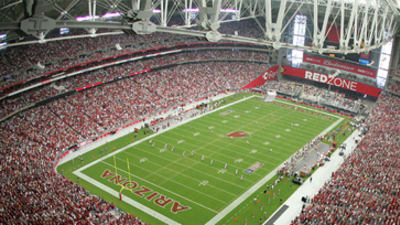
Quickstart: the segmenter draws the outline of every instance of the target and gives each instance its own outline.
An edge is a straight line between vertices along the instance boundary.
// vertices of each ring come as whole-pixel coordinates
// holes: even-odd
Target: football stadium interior
[[[369,224],[400,224],[400,0],[0,0],[0,224],[99,224],[202,225]]]

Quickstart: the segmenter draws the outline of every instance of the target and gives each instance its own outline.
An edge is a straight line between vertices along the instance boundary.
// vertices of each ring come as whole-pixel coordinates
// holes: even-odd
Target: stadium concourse
[[[63,175],[54,172],[53,163],[57,155],[70,145],[95,137],[108,130],[119,127],[131,120],[136,120],[180,104],[186,101],[215,94],[227,89],[234,90],[239,89],[261,74],[267,69],[265,65],[240,63],[214,62],[215,63],[181,65],[167,70],[163,70],[97,87],[23,112],[0,124],[0,224],[144,224],[138,218],[119,211],[114,205],[88,193],[79,185],[65,179]],[[370,127],[369,133],[319,193],[312,202],[293,223],[303,224],[318,223],[327,224],[342,223],[346,224],[359,223],[376,223],[399,224],[399,176],[397,172],[399,165],[399,128],[400,99],[392,95],[383,94],[365,124]],[[44,70],[53,70],[101,56],[97,54],[90,54],[81,58],[68,58],[80,52],[96,52],[103,44],[111,47],[104,54],[111,55],[116,53],[115,44],[121,42],[130,43],[130,39],[105,37],[96,39],[84,39],[46,44],[46,49],[38,44],[25,52],[25,48],[16,48],[2,60],[2,87],[37,76],[38,69],[22,70],[26,67],[31,67],[38,63],[49,64]],[[53,96],[60,92],[56,89],[66,90],[98,81],[104,81],[123,74],[143,69],[147,64],[163,65],[182,60],[225,59],[234,56],[238,58],[259,60],[264,58],[256,53],[224,51],[210,51],[205,54],[193,53],[189,55],[168,56],[149,60],[145,63],[127,64],[94,72],[74,78],[58,81],[55,85],[33,90],[10,100],[1,101],[0,117],[8,115],[18,109],[42,99]],[[143,48],[157,47],[161,41],[146,42]],[[306,86],[306,90],[311,93],[323,93],[327,91]],[[170,38],[165,44],[174,44],[183,40]],[[152,38],[157,41],[168,37],[155,34]],[[400,93],[398,85],[390,88],[395,92]],[[121,216],[116,218],[115,211]],[[134,40],[141,43],[145,40]]]

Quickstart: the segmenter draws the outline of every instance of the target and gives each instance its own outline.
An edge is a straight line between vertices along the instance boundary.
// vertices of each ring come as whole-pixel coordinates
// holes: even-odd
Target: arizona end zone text
[[[337,87],[348,89],[353,91],[357,91],[357,82],[352,81],[348,81],[332,75],[327,75],[314,72],[306,71],[305,74],[305,79],[316,81],[321,83],[325,83],[331,85],[333,85]]]
[[[137,196],[145,199],[150,202],[152,202],[156,205],[162,208],[170,207],[170,211],[175,214],[192,209],[191,207],[183,205],[177,201],[167,197],[143,185],[140,185],[136,182],[127,180],[127,178],[123,177],[108,170],[104,170],[100,178],[106,179],[110,182],[114,183],[115,185],[119,185],[130,191]]]

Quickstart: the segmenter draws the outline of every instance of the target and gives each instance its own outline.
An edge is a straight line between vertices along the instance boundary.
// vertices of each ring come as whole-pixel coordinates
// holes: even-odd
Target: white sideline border
[[[181,225],[181,224],[148,207],[138,202],[133,200],[127,196],[121,193],[122,197],[122,201],[123,201],[136,208],[168,224],[175,225]],[[119,198],[119,192],[118,192],[107,186],[88,176],[84,174],[79,171],[74,171],[73,173],[77,176],[86,181],[96,186],[102,190],[108,193],[117,198]]]
[[[107,186],[88,176],[82,173],[82,171],[92,166],[97,163],[106,159],[123,151],[126,149],[141,143],[150,139],[158,135],[163,133],[194,120],[209,114],[231,106],[241,102],[246,101],[257,96],[253,95],[248,97],[244,98],[221,107],[189,119],[183,122],[170,127],[159,132],[151,135],[138,141],[128,145],[120,149],[98,159],[74,171],[73,170],[73,174],[90,183],[112,195],[117,198],[119,198],[119,192],[116,191]],[[181,224],[177,222],[138,202],[132,199],[125,195],[122,195],[123,201],[162,221],[168,224],[177,225]]]
[[[126,146],[120,149],[98,159],[74,171],[73,174],[87,181],[117,198],[119,198],[119,192],[116,191],[105,185],[86,175],[81,172],[97,163],[121,152],[128,148],[129,148],[148,140],[158,135],[197,119],[220,110],[250,99],[257,97],[261,98],[260,96],[252,95],[221,107],[189,119],[183,122],[170,127]],[[290,157],[259,181],[211,219],[205,225],[214,225],[222,219],[257,190],[266,182],[271,179],[286,161],[290,160],[291,156]],[[177,225],[181,224],[132,199],[125,195],[122,195],[123,201],[168,224]],[[318,135],[323,136],[345,119],[343,118],[320,110],[314,109],[275,99],[274,101],[284,104],[296,106],[304,109],[321,113],[333,117],[338,118],[338,120],[323,131]]]

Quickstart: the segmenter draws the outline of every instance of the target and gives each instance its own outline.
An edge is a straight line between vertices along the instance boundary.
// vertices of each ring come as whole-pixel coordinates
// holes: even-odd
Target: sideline
[[[101,146],[113,141],[130,133],[134,132],[135,128],[140,128],[146,123],[155,119],[168,116],[174,113],[176,110],[172,109],[167,112],[163,114],[150,116],[146,121],[137,123],[137,124],[121,129],[117,133],[113,135],[109,135],[103,138],[97,140],[81,147],[76,152],[71,152],[60,160],[54,169],[57,170],[57,167],[69,161],[95,149]],[[236,94],[238,94],[234,92],[227,94],[220,94],[216,96],[211,97],[207,100],[202,100],[193,102],[184,107],[184,110],[194,109],[195,106],[202,103],[219,100]]]
[[[73,174],[88,182],[97,187],[107,192],[117,198],[119,198],[119,192],[116,191],[109,187],[86,175],[80,172],[98,163],[131,147],[141,143],[150,139],[158,135],[163,133],[199,118],[215,112],[252,98],[257,97],[254,95],[248,97],[244,98],[208,112],[199,115],[189,119],[181,123],[172,126],[159,132],[153,134],[136,142],[135,142],[124,147],[107,155],[100,158],[74,171],[73,170]],[[177,222],[138,202],[133,200],[127,196],[122,194],[123,201],[164,222],[168,224],[177,225],[181,224]],[[216,213],[215,211],[212,212]]]
[[[119,192],[116,191],[86,175],[81,172],[97,163],[121,152],[126,149],[141,143],[170,130],[207,115],[239,103],[255,97],[260,97],[256,95],[253,95],[248,97],[244,98],[208,112],[204,113],[172,126],[157,133],[151,135],[138,141],[128,145],[120,149],[98,159],[74,171],[73,174],[91,183],[97,187],[109,193],[119,199]],[[293,155],[292,155],[254,185],[207,222],[206,225],[214,225],[222,219],[260,188],[266,182],[272,178],[277,172]],[[124,195],[122,195],[125,202],[160,220],[169,224],[180,225],[178,223],[152,209],[145,206],[140,203],[135,201]],[[274,100],[283,104],[292,105],[311,111],[319,112],[339,119],[333,123],[327,128],[318,135],[323,136],[344,120],[344,118],[319,110],[297,105],[279,100]],[[113,137],[113,140],[119,137]],[[93,150],[96,146],[89,150]]]
[[[271,218],[276,214],[282,206],[286,205],[288,206],[287,210],[274,221],[266,221],[262,224],[290,224],[300,213],[304,204],[301,200],[302,197],[307,196],[308,199],[312,199],[319,191],[323,187],[325,183],[330,181],[332,172],[335,172],[342,164],[345,160],[347,156],[351,154],[357,146],[357,141],[361,141],[363,137],[359,138],[362,132],[357,129],[342,143],[346,143],[346,148],[343,152],[345,153],[344,157],[339,155],[340,150],[336,150],[332,155],[330,161],[325,163],[323,167],[317,169],[312,176],[312,183],[308,178],[304,183],[283,203],[281,207],[276,210],[270,217]]]
[[[272,171],[263,178],[244,193],[238,198],[225,208],[219,213],[206,223],[206,225],[213,225],[217,223],[226,216],[234,209],[238,206],[243,202],[255,192],[277,173],[277,172],[286,162],[290,161],[291,157],[298,152],[296,151],[293,155],[289,156],[288,159],[283,162]],[[344,120],[344,118],[334,115],[315,109],[308,108],[303,106],[297,106],[308,110],[326,114],[327,115],[337,118],[340,118],[334,123],[333,123],[327,128],[320,133],[319,136],[323,136],[326,134]],[[291,105],[296,105],[294,104],[279,100],[274,100],[281,103]]]

